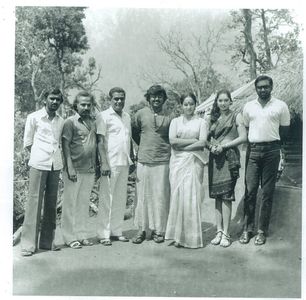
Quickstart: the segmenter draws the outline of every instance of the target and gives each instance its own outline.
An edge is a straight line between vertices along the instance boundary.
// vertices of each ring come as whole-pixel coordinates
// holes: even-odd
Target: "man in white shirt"
[[[21,246],[21,254],[24,256],[31,256],[37,249],[38,234],[41,216],[41,211],[43,196],[44,194],[44,208],[39,243],[39,248],[47,250],[59,250],[59,248],[53,245],[54,234],[56,225],[56,211],[59,175],[60,171],[63,166],[60,145],[60,141],[64,120],[56,112],[63,101],[62,93],[58,88],[45,93],[45,106],[41,109],[28,115],[26,122],[24,136],[24,148],[30,151],[30,157],[29,164],[30,168],[29,175],[29,186],[28,197],[25,209],[25,216],[22,229]]]
[[[290,121],[290,114],[286,103],[271,96],[273,88],[273,79],[267,76],[261,75],[255,81],[255,88],[259,98],[247,103],[243,110],[244,125],[248,128],[248,137],[250,150],[246,165],[246,179],[245,177],[246,190],[244,202],[244,230],[239,240],[243,244],[247,244],[252,236],[255,222],[255,214],[257,194],[259,184],[261,185],[262,193],[262,203],[259,212],[257,233],[254,241],[256,245],[262,245],[266,242],[266,238],[271,214],[273,197],[280,158],[280,152],[281,140],[285,138],[288,132]]]
[[[111,239],[126,242],[130,241],[126,237],[122,235],[122,228],[127,197],[127,185],[129,166],[132,162],[130,156],[131,134],[131,122],[129,114],[123,111],[125,103],[125,92],[122,88],[116,87],[109,90],[109,95],[111,99],[111,107],[97,115],[97,123],[98,147],[101,159],[101,165],[100,198],[98,218],[98,224],[97,235],[102,245],[111,246]]]

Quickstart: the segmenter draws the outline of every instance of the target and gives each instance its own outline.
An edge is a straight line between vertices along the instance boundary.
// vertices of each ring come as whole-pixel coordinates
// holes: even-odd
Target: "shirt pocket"
[[[119,135],[121,131],[121,127],[115,122],[113,121],[115,120],[109,120],[108,124],[107,125],[107,131],[109,135]]]
[[[38,123],[37,129],[37,133],[42,137],[49,137],[53,136],[53,134],[51,124],[48,123],[42,120],[41,119]]]
[[[78,128],[76,133],[77,135],[80,139],[83,145],[84,144],[85,144],[88,138],[89,132],[87,130]]]

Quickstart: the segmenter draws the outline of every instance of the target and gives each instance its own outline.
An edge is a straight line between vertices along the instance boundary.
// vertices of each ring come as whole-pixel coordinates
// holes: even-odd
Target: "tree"
[[[95,58],[91,57],[88,60],[87,65],[79,67],[76,68],[74,72],[71,76],[71,82],[70,86],[75,87],[82,90],[85,90],[91,93],[98,90],[97,85],[100,79],[101,79],[101,74],[102,68],[100,65],[97,69]]]
[[[73,54],[82,53],[89,48],[85,31],[82,21],[85,17],[84,12],[85,8],[79,7],[40,7],[38,12],[35,16],[34,21],[34,34],[37,35],[42,42],[47,42],[50,49],[53,50],[55,62],[60,76],[60,87],[65,96],[68,87],[66,83],[68,76],[74,72],[76,66],[80,65],[80,58]]]
[[[255,9],[253,12],[254,16],[259,19],[260,25],[260,29],[258,33],[259,38],[258,41],[258,51],[259,55],[258,60],[261,71],[265,72],[275,68],[283,59],[290,58],[294,52],[298,49],[300,43],[298,38],[299,34],[299,25],[294,21],[290,11],[286,9],[275,10],[265,9]],[[280,30],[286,28],[285,32]]]
[[[249,78],[251,80],[255,78],[258,72],[267,72],[277,67],[280,62],[284,63],[297,51],[300,43],[298,39],[299,33],[299,26],[294,22],[290,11],[285,9],[279,10],[257,9],[253,10],[247,9],[240,10],[231,12],[232,22],[229,27],[236,30],[239,29],[241,34],[236,36],[234,44],[229,47],[233,51],[232,60],[234,63],[241,61],[248,66]]]
[[[214,85],[218,80],[218,75],[214,68],[213,57],[224,31],[224,26],[212,26],[207,22],[204,30],[199,34],[193,34],[184,40],[182,33],[181,32],[174,30],[165,35],[160,35],[159,38],[158,44],[163,53],[165,53],[169,58],[170,64],[184,76],[184,83],[188,85],[190,91],[194,93],[200,101],[202,100],[213,91],[215,87]],[[175,83],[171,80],[165,80],[165,76],[159,80],[164,81],[169,84],[174,91],[179,92],[175,86]]]
[[[48,45],[37,37],[34,33],[34,27],[33,20],[37,13],[37,8],[25,7],[16,7],[16,25],[15,62],[15,93],[17,100],[16,106],[23,111],[31,111],[39,108],[42,94],[49,84],[54,83],[58,83],[58,76],[57,71],[52,64],[52,59],[48,49]],[[46,80],[44,73],[46,70],[53,75]]]

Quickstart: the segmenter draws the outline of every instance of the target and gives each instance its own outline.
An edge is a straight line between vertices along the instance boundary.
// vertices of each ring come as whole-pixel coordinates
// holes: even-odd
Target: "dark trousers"
[[[39,243],[39,247],[42,248],[51,249],[56,225],[56,212],[58,188],[59,177],[60,171],[49,171],[39,170],[31,167],[29,174],[29,186],[28,197],[25,209],[25,216],[22,229],[21,244],[22,249],[35,252],[37,248],[41,215],[42,201],[44,197],[43,217],[41,227]]]
[[[271,142],[273,143],[250,143],[249,147],[249,156],[246,163],[246,173],[245,182],[246,186],[244,204],[244,231],[253,231],[255,226],[255,214],[257,195],[259,184],[261,184],[262,194],[262,202],[259,210],[258,229],[264,232],[267,232],[269,224],[272,208],[272,204],[280,158],[280,144]]]

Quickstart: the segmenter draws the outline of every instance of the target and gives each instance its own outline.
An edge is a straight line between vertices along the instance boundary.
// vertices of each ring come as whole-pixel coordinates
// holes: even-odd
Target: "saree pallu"
[[[237,180],[239,177],[239,170],[240,164],[238,164],[240,155],[239,154],[239,150],[236,148],[230,148],[226,152],[216,155],[210,153],[209,160],[209,166],[208,170],[209,178],[209,198],[220,198],[224,200],[229,200],[234,201],[235,199],[234,191]]]
[[[201,203],[204,197],[203,188],[203,178],[204,162],[202,157],[195,152],[172,151],[170,162],[170,177],[171,194],[170,207],[165,238],[173,240],[183,246],[190,248],[196,248],[203,247],[203,243],[201,221]]]
[[[209,158],[208,174],[209,176],[209,194],[210,198],[218,198],[220,199],[234,201],[235,199],[234,191],[237,180],[239,178],[240,158],[240,153],[237,147],[232,147],[217,155],[210,153]],[[217,120],[211,127],[209,138],[214,140],[217,144],[225,140],[228,142],[234,139],[238,136],[236,125],[236,115],[232,112],[221,121]]]

